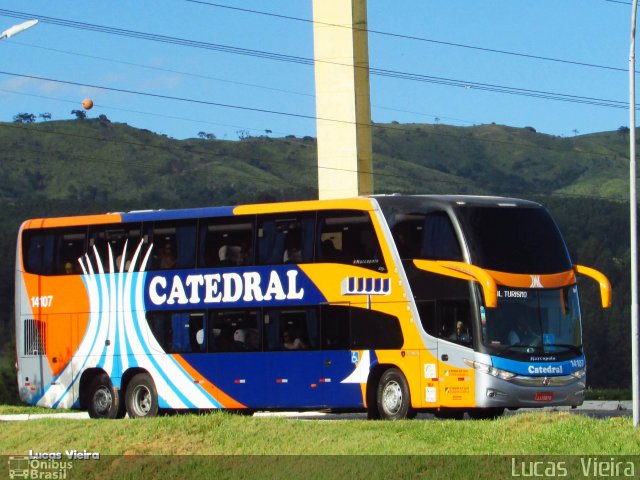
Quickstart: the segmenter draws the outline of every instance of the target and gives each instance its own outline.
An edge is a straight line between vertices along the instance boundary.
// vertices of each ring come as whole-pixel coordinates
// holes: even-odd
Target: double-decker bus
[[[577,405],[583,403],[586,377],[576,274],[584,274],[599,281],[603,307],[611,304],[608,279],[595,270],[572,264],[562,236],[546,209],[537,203],[509,198],[466,196],[392,196],[126,213],[30,220],[22,223],[17,244],[15,309],[18,387],[22,401],[37,406],[86,409],[92,418],[146,417],[165,409],[228,409],[246,411],[274,409],[326,409],[367,412],[369,418],[408,419],[422,411],[444,416],[494,417],[508,408]]]

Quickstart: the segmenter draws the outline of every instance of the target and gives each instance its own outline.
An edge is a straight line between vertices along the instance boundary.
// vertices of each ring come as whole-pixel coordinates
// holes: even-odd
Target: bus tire
[[[481,420],[487,419],[492,420],[496,419],[504,414],[504,408],[496,407],[491,408],[483,408],[471,409],[467,412],[472,419]]]
[[[120,392],[114,389],[109,377],[105,374],[100,374],[93,378],[89,386],[88,411],[90,418],[99,419],[109,419],[124,418],[125,411]]]
[[[125,395],[126,405],[126,410],[130,418],[136,418],[153,417],[158,414],[158,400],[157,391],[154,383],[150,376],[146,373],[138,373],[132,377],[127,386]]]
[[[377,405],[380,418],[388,420],[396,420],[410,418],[414,415],[411,406],[410,392],[407,381],[401,371],[396,368],[389,368],[381,376],[378,384],[377,393]]]

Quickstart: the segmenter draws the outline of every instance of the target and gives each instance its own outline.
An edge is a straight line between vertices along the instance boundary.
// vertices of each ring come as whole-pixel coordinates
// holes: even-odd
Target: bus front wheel
[[[130,418],[152,417],[157,415],[158,411],[158,398],[155,384],[149,375],[145,373],[138,373],[132,377],[127,386],[126,391],[126,410]]]
[[[114,419],[124,417],[125,412],[120,393],[114,389],[109,377],[104,373],[93,378],[89,387],[89,395],[88,412],[90,417],[96,419]]]
[[[396,368],[390,368],[383,373],[379,381],[377,391],[377,405],[380,418],[390,420],[395,420],[415,417],[414,411],[411,407],[410,393],[407,381],[401,371]]]

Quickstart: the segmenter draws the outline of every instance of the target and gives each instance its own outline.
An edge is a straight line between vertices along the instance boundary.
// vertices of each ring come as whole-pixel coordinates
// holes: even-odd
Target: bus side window
[[[23,242],[22,246],[24,267],[27,272],[36,274],[45,275],[54,273],[54,249],[56,238],[55,233],[42,230],[33,230],[23,232]]]
[[[102,269],[103,273],[111,273],[130,270],[132,260],[141,238],[140,223],[120,224],[90,226],[88,236],[89,240],[87,253],[94,273],[99,273]],[[76,248],[68,241],[64,248],[72,250]],[[136,263],[140,262],[145,252],[140,252]]]
[[[242,266],[253,264],[254,216],[250,217],[216,218],[201,222],[199,242],[199,253],[198,266],[203,267]]]
[[[260,351],[261,348],[258,311],[254,310],[246,310],[223,311],[212,310],[209,317],[208,338],[208,352],[231,352]]]
[[[350,348],[350,309],[348,306],[330,305],[323,305],[321,308],[321,348],[325,350],[344,350]]]
[[[439,323],[440,327],[438,335],[441,338],[469,346],[472,342],[471,319],[471,314],[469,300],[460,300],[443,300],[437,302],[437,309],[440,322]]]
[[[150,329],[161,349],[167,353],[198,353],[206,351],[204,331],[205,327],[204,320],[204,312],[147,312],[147,319]]]
[[[450,219],[446,213],[440,211],[427,214],[424,221],[421,258],[436,260],[446,260],[463,261],[461,249],[453,226]]]
[[[314,217],[309,215],[282,218],[272,217],[263,217],[258,219],[258,263],[262,265],[290,263],[308,263],[312,261],[314,241]]]
[[[424,220],[425,214],[417,213],[415,214],[410,214],[396,215],[394,219],[395,223],[392,229],[392,234],[401,259],[412,259],[419,258],[423,234]]]
[[[349,264],[382,272],[387,272],[376,233],[368,213],[360,211],[342,210],[344,211],[324,211],[319,213],[318,218],[317,249],[316,262],[325,262]]]
[[[418,301],[417,306],[420,317],[421,322],[424,329],[427,333],[433,336],[437,336],[437,325],[436,308],[436,304],[435,299],[431,301]]]
[[[265,346],[267,350],[275,351],[294,350],[312,350],[317,349],[319,344],[318,331],[318,317],[316,307],[301,308],[271,309],[265,311],[264,321],[265,329]]]
[[[402,348],[404,341],[399,319],[395,316],[372,310],[361,308],[351,308],[351,343],[350,348],[359,350],[382,349],[397,349]]]
[[[68,231],[61,233],[58,238],[56,269],[56,273],[61,274],[77,274],[82,273],[79,260],[85,253],[86,249],[86,229],[82,228]]]
[[[155,222],[153,228],[153,237],[152,268],[156,270],[165,270],[195,268],[196,239],[196,220],[189,220],[187,221],[171,221]]]

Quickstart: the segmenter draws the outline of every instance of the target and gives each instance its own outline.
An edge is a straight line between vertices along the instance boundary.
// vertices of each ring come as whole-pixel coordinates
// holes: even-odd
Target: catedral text
[[[154,276],[149,283],[148,294],[152,303],[158,306],[165,305],[174,305],[232,303],[242,300],[243,302],[281,300],[298,300],[304,297],[304,289],[297,286],[298,271],[289,269],[286,273],[286,278],[282,278],[277,271],[272,270],[267,281],[263,283],[260,273],[251,271],[240,274],[236,272],[189,275],[183,278],[175,274],[170,280],[163,276]]]

